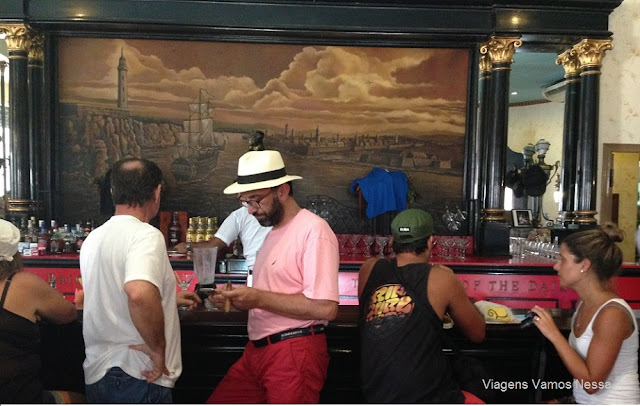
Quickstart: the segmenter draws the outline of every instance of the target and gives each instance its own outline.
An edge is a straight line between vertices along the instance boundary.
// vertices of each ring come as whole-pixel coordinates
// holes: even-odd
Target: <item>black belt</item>
[[[325,331],[325,325],[314,325],[309,327],[288,330],[265,337],[261,339],[252,341],[255,347],[262,347],[267,345],[276,343],[287,339],[318,334],[323,334]]]

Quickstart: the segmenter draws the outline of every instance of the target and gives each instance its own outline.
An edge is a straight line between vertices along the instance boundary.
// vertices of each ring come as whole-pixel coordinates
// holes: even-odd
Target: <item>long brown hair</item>
[[[616,243],[624,240],[624,234],[614,223],[608,222],[597,228],[574,233],[566,237],[562,242],[575,257],[577,263],[585,259],[589,259],[597,276],[600,281],[607,281],[614,276],[620,271],[622,263],[622,252]]]

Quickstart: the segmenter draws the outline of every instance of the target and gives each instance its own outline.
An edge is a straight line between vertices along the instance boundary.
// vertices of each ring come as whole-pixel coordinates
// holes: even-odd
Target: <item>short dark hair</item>
[[[571,234],[564,238],[561,244],[565,244],[570,253],[574,255],[576,263],[588,258],[592,264],[592,268],[600,281],[605,282],[617,274],[621,269],[623,257],[620,248],[615,244],[624,240],[624,234],[614,223],[608,222],[599,227]]]
[[[146,159],[140,158],[125,158],[115,163],[111,169],[111,191],[114,204],[124,204],[132,206],[142,206],[152,199],[154,192],[159,185],[163,184],[163,175],[161,170],[156,163]]]
[[[395,254],[402,253],[414,253],[418,255],[426,251],[428,247],[428,240],[431,236],[407,243],[400,243],[394,240],[392,246]]]

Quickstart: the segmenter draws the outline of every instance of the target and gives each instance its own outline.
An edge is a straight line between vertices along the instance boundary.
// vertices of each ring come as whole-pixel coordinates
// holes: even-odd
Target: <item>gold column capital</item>
[[[612,40],[608,39],[604,40],[598,39],[584,39],[572,48],[575,51],[580,62],[580,65],[583,70],[586,68],[594,68],[598,71],[602,64],[603,59],[605,55],[605,51],[613,49]]]
[[[568,49],[558,56],[556,60],[556,65],[561,65],[564,69],[565,73],[564,77],[567,78],[574,76],[578,76],[580,73],[580,62],[578,58],[577,53],[575,49]]]
[[[10,24],[8,25],[0,25],[0,33],[4,33],[6,35],[5,40],[9,51],[27,51],[28,44],[27,33],[27,29],[25,25],[21,24]]]
[[[30,61],[37,61],[41,62],[44,61],[44,35],[37,31],[29,29],[27,32],[27,38],[28,56]]]
[[[480,57],[479,63],[480,73],[482,74],[486,74],[491,72],[491,62],[490,58],[488,54],[482,54]]]
[[[480,50],[481,54],[489,54],[492,64],[505,63],[509,64],[513,63],[513,56],[515,53],[515,48],[519,47],[523,44],[519,37],[502,37],[492,36],[486,43],[481,46]]]

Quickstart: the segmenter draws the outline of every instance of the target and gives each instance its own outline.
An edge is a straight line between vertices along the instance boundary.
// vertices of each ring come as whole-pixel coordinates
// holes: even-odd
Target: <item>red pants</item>
[[[465,397],[464,404],[485,404],[485,402],[481,400],[481,399],[469,392],[463,390],[462,392]]]
[[[244,404],[277,403],[285,404],[298,403],[318,403],[321,390],[325,382],[329,360],[325,334],[293,338],[257,348],[250,341],[246,346],[242,357],[233,365],[205,403],[226,404]]]

